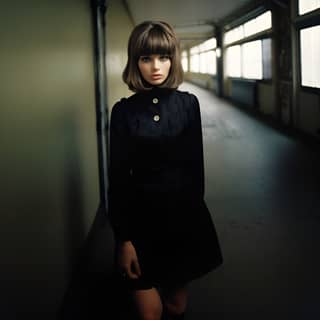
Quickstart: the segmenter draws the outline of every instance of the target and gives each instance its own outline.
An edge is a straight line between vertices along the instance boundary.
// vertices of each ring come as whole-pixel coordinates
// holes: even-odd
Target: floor
[[[283,132],[261,122],[255,117],[223,100],[219,99],[212,93],[189,84],[185,84],[180,88],[198,95],[201,107],[204,142],[206,177],[206,200],[218,232],[225,260],[223,266],[190,285],[190,297],[186,320],[238,319],[320,319],[320,177],[320,147],[293,138]]]
[[[186,320],[226,320],[245,319],[249,320],[280,319],[309,320],[320,319],[320,191],[320,158],[319,145],[307,143],[261,121],[259,117],[216,97],[213,93],[186,83],[180,89],[195,93],[199,99],[201,107],[204,143],[206,186],[205,199],[217,229],[224,257],[224,266],[189,284],[189,302],[186,312]],[[82,291],[75,288],[71,293],[73,304],[61,319],[133,319],[132,314],[124,305],[120,290],[113,282],[99,277],[94,284],[90,279],[85,287],[81,279]]]

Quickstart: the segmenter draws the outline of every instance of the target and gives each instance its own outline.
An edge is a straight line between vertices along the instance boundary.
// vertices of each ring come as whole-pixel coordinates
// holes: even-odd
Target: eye
[[[140,59],[140,61],[145,63],[150,61],[150,57],[148,56],[141,56]]]
[[[168,61],[166,60],[170,59],[169,55],[161,55],[160,58],[161,61]]]

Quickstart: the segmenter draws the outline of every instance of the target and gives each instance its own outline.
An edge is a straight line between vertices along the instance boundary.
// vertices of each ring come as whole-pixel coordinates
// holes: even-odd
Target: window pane
[[[229,31],[225,33],[225,44],[229,44],[233,42],[237,41],[243,38],[244,38],[244,36],[243,25],[240,25],[240,26]]]
[[[207,74],[208,73],[213,75],[216,74],[216,55],[214,50],[212,50],[207,52],[206,53],[207,70]]]
[[[216,46],[216,39],[214,38],[212,38],[208,40],[199,45],[199,51],[202,52],[207,51],[211,49],[214,49]]]
[[[262,31],[270,29],[272,26],[271,11],[268,11],[251,20],[244,24],[244,31],[245,37],[258,33]]]
[[[199,46],[194,46],[196,47],[192,47],[190,50],[190,54],[194,54],[199,53]]]
[[[201,53],[200,56],[200,72],[203,73],[207,73],[207,68],[206,53]]]
[[[320,26],[317,26],[301,30],[301,84],[305,86],[315,87],[320,88],[320,35]]]
[[[257,40],[259,41],[254,41],[243,44],[242,58],[243,66],[243,76],[244,78],[255,79],[262,79],[262,59],[261,40]]]
[[[205,43],[203,43],[199,45],[199,51],[201,52],[206,51],[206,48]]]
[[[191,55],[190,68],[191,71],[194,72],[199,72],[199,54],[193,54],[195,55]]]
[[[228,48],[227,51],[227,75],[231,77],[240,77],[241,75],[241,49],[240,45],[236,45],[238,46],[233,46]]]
[[[208,51],[208,50],[216,48],[216,39],[214,38],[212,38],[204,42],[204,46],[206,51]]]
[[[181,55],[182,56],[181,59],[182,67],[184,72],[187,72],[188,70],[188,56],[187,51],[183,51]]]
[[[183,57],[181,61],[182,63],[183,71],[186,72],[188,71],[188,59],[187,57]]]
[[[299,0],[299,14],[301,15],[314,10],[320,8],[320,0]]]

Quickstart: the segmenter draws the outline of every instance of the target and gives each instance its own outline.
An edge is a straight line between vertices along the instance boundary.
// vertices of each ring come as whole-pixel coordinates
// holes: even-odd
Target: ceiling
[[[124,0],[133,19],[135,24],[137,24],[145,20],[164,20],[171,24],[174,28],[181,42],[182,47],[189,43],[198,42],[201,40],[207,39],[214,34],[214,25],[219,24],[220,21],[253,0],[156,0]]]

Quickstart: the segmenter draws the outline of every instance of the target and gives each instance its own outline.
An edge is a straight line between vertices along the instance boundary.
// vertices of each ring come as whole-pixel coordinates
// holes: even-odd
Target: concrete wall
[[[0,94],[1,103],[0,116],[0,175],[1,179],[0,254],[0,318],[6,320],[15,319],[55,319],[54,314],[59,307],[67,286],[73,263],[91,225],[98,205],[98,178],[95,115],[92,31],[90,2],[85,0],[27,1],[1,1],[0,8],[1,51]]]

